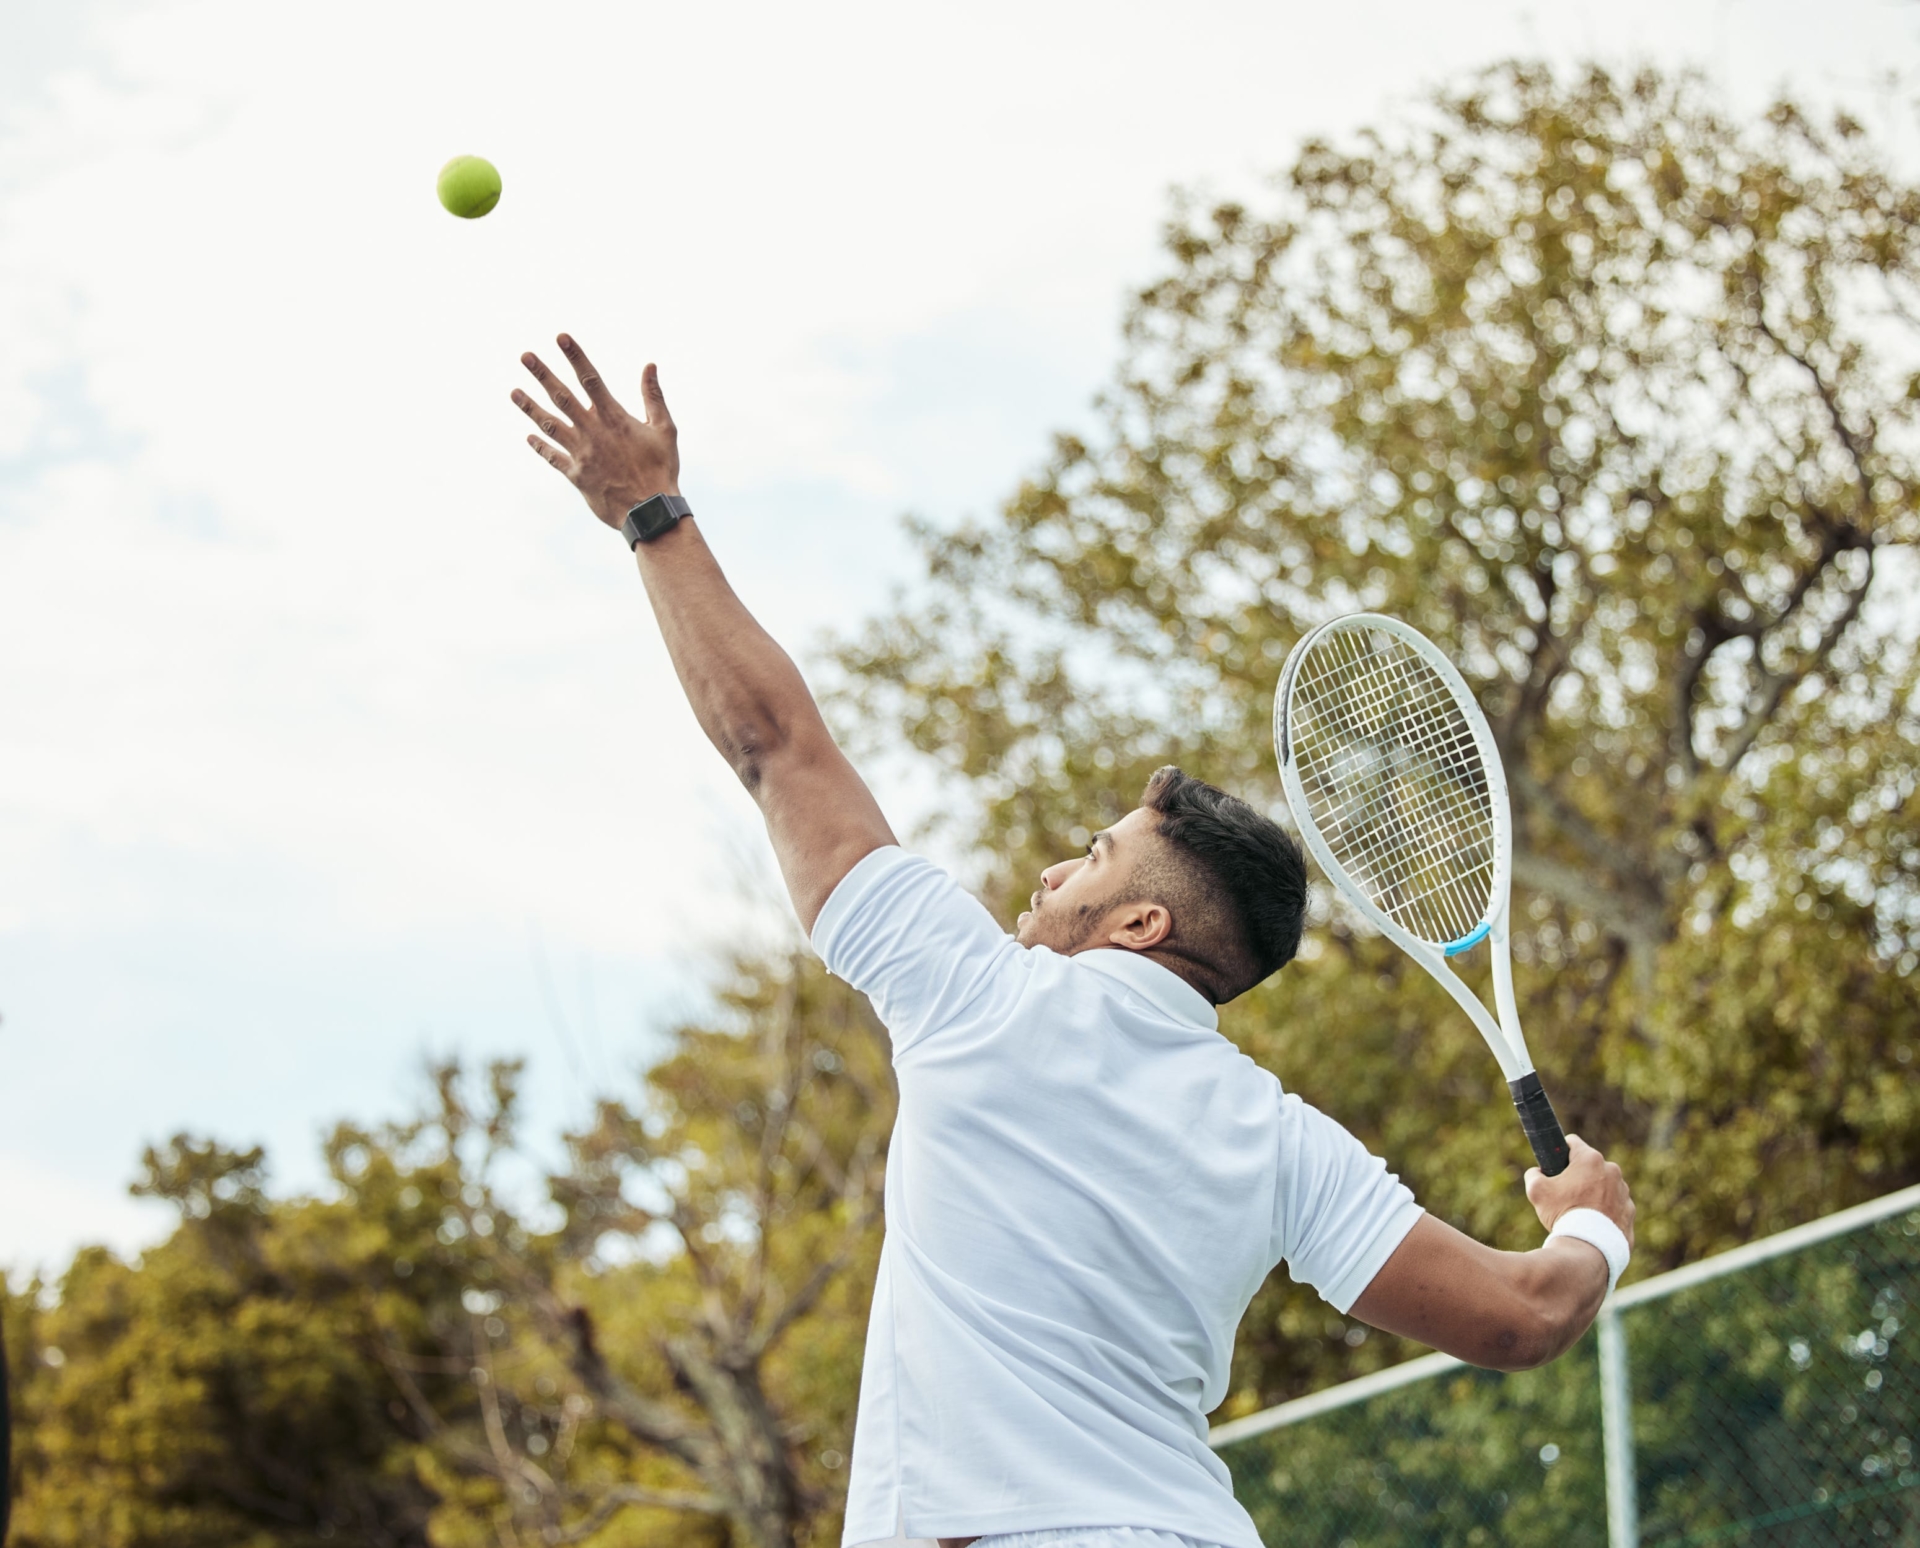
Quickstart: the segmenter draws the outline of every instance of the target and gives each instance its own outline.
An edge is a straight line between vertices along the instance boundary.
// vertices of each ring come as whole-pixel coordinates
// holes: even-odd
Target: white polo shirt
[[[1225,1396],[1235,1329],[1253,1294],[1278,1261],[1344,1313],[1422,1214],[1409,1191],[1340,1126],[1295,1097],[1218,1033],[1215,1010],[1177,975],[1132,952],[1100,948],[1069,957],[1019,946],[967,892],[934,865],[890,846],[865,857],[839,884],[817,920],[812,939],[830,971],[867,994],[891,1034],[901,1101],[885,1179],[886,1232],[866,1344],[843,1543],[1090,1526],[1156,1528],[1235,1548],[1261,1548],[1252,1521],[1232,1496],[1228,1472],[1206,1444],[1206,1416]]]

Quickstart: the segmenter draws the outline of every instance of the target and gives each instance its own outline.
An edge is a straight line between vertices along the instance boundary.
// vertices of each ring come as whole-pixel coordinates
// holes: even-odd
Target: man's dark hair
[[[1168,841],[1164,858],[1148,862],[1135,890],[1158,895],[1174,915],[1173,950],[1188,959],[1204,982],[1198,985],[1216,1003],[1223,1003],[1255,986],[1294,957],[1301,937],[1306,899],[1306,869],[1301,847],[1283,828],[1242,801],[1168,764],[1151,776],[1141,804],[1159,815],[1158,834]]]

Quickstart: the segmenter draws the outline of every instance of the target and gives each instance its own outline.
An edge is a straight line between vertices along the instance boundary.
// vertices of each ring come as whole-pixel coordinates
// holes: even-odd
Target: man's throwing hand
[[[572,482],[601,521],[617,530],[631,507],[657,494],[679,494],[677,432],[660,388],[656,366],[648,363],[641,378],[646,418],[637,420],[617,402],[579,345],[565,333],[556,342],[573,369],[587,400],[584,404],[533,352],[522,354],[521,362],[548,393],[552,407],[515,388],[510,397],[544,434],[526,438],[534,450]]]

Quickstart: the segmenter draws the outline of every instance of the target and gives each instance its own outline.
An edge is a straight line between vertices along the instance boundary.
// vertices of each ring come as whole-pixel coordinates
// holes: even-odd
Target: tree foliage
[[[262,1193],[261,1155],[181,1138],[148,1153],[141,1191],[169,1198],[183,1210],[180,1231],[137,1264],[121,1263],[99,1248],[81,1252],[61,1280],[55,1305],[41,1306],[36,1286],[9,1307],[8,1325],[19,1381],[14,1544],[316,1545],[337,1534],[352,1542],[424,1548],[431,1495],[406,1464],[406,1437],[389,1410],[390,1393],[362,1347],[363,1302],[392,1291],[390,1265],[367,1250],[410,1234],[399,1218],[369,1218],[339,1204],[275,1209]]]
[[[1756,124],[1730,124],[1694,80],[1508,66],[1487,72],[1349,147],[1308,144],[1263,209],[1188,201],[1167,233],[1165,273],[1132,306],[1123,365],[1094,438],[1067,437],[996,519],[951,532],[922,529],[928,584],[844,651],[852,720],[890,726],[945,768],[1001,900],[1025,895],[1034,872],[1132,805],[1151,767],[1169,759],[1278,810],[1268,717],[1281,659],[1313,623],[1363,606],[1404,616],[1448,648],[1489,710],[1516,806],[1517,956],[1524,1025],[1565,1120],[1627,1164],[1640,1200],[1643,1273],[1920,1176],[1920,1102],[1911,1069],[1920,922],[1913,543],[1920,534],[1920,192],[1889,174],[1856,124],[1780,106]],[[1464,1019],[1413,969],[1321,899],[1303,961],[1228,1013],[1226,1027],[1253,1054],[1382,1148],[1434,1209],[1509,1245],[1532,1230],[1513,1184],[1523,1153],[1495,1071]],[[1357,1330],[1274,1285],[1243,1329],[1235,1409],[1287,1395],[1338,1372]]]
[[[332,1196],[275,1201],[264,1189],[264,1157],[183,1136],[149,1153],[139,1190],[179,1205],[180,1229],[132,1265],[86,1250],[58,1283],[9,1298],[5,1326],[19,1383],[18,1548],[357,1544],[412,1548],[578,1543],[782,1548],[837,1539],[868,1295],[877,1258],[879,1179],[893,1101],[884,1045],[863,1003],[808,959],[743,969],[714,1024],[686,1027],[633,1103],[605,1099],[545,1179],[519,1125],[517,1065],[436,1068],[428,1107],[404,1124],[337,1127],[326,1146]]]

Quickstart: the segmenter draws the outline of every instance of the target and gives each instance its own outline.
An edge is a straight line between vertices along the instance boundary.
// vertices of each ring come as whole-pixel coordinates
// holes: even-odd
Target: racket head
[[[1287,797],[1307,845],[1324,872],[1373,923],[1404,947],[1414,943],[1450,957],[1473,947],[1504,919],[1511,878],[1512,839],[1510,809],[1502,765],[1490,729],[1465,681],[1441,650],[1411,626],[1382,614],[1354,613],[1320,625],[1298,642],[1284,666],[1274,710],[1275,745]]]

